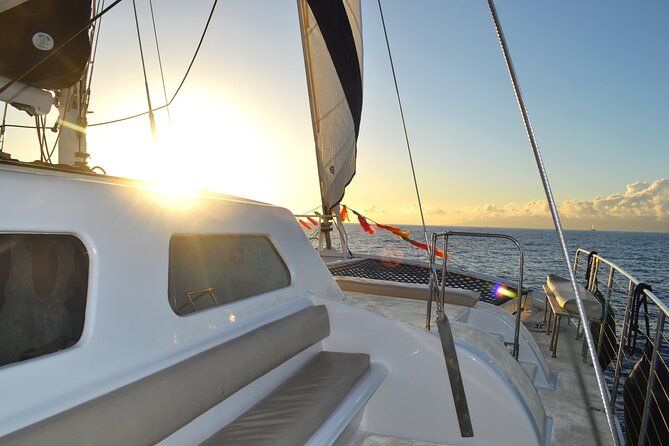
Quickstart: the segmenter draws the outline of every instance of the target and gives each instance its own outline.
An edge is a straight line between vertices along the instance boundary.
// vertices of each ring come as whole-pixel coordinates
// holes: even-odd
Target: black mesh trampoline
[[[368,258],[340,265],[332,265],[328,266],[330,273],[334,276],[344,276],[406,283],[429,284],[429,268],[423,266],[401,263],[391,260],[385,260]],[[479,293],[481,301],[495,305],[500,305],[510,300],[510,297],[496,294],[500,285],[515,293],[517,289],[507,284],[474,277],[459,273],[446,272],[446,286],[448,287],[472,290]],[[437,271],[440,279],[441,279],[441,271]]]

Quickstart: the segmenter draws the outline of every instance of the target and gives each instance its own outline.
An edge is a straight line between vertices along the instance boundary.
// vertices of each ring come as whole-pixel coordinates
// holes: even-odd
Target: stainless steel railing
[[[578,248],[574,261],[574,273],[582,278],[588,289],[600,298],[605,304],[603,322],[592,331],[597,338],[597,358],[604,371],[612,411],[617,414],[628,445],[669,444],[669,342],[665,322],[669,312],[669,308],[644,284],[618,266],[595,253]]]
[[[448,240],[452,237],[485,238],[493,238],[509,240],[515,244],[519,254],[519,267],[517,295],[517,307],[515,325],[515,330],[512,355],[518,360],[519,350],[519,341],[521,317],[522,309],[524,252],[519,242],[514,238],[505,234],[485,233],[450,231],[441,233],[433,233],[432,236],[430,250],[430,282],[429,289],[430,293],[427,304],[426,327],[429,328],[431,319],[431,312],[432,302],[436,301],[438,305],[438,312],[443,311],[445,296],[445,282],[447,268],[448,254]],[[437,270],[439,260],[436,255],[437,249],[442,249],[444,254],[441,260],[441,279],[438,277]]]

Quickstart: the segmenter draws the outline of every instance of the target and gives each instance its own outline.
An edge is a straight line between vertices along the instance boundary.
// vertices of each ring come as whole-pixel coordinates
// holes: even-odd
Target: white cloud
[[[383,214],[387,213],[387,210],[383,208],[373,205],[371,206],[365,206],[361,208],[360,213],[361,211],[364,215],[371,214]]]
[[[650,183],[640,181],[627,185],[625,192],[612,194],[607,196],[598,196],[590,200],[580,200],[572,199],[563,201],[559,206],[560,216],[567,219],[582,220],[632,220],[659,223],[669,223],[669,179],[663,178]],[[453,224],[470,223],[491,220],[529,218],[546,218],[550,216],[548,205],[543,199],[521,203],[508,203],[502,206],[491,204],[475,207],[461,208],[447,213]]]
[[[568,228],[588,229],[594,224],[599,229],[669,231],[669,178],[662,178],[649,183],[642,181],[635,182],[626,186],[625,190],[605,196],[598,196],[589,200],[567,199],[558,205],[561,218]],[[546,201],[542,199],[525,202],[512,202],[501,205],[492,203],[474,207],[465,207],[457,209],[449,209],[430,204],[424,204],[423,211],[429,224],[475,226],[548,227],[552,225],[549,209]],[[377,215],[386,221],[398,223],[415,220],[419,214],[418,204],[414,202],[398,208],[382,208],[375,206],[360,207],[360,212],[373,218]]]
[[[625,192],[613,194],[605,197],[596,197],[590,201],[574,200],[565,200],[560,208],[560,213],[567,218],[634,219],[642,219],[660,222],[669,222],[669,179],[663,178],[657,180],[650,184],[640,181],[627,185]]]
[[[395,211],[399,214],[414,215],[419,215],[420,209],[417,202],[413,202],[407,206],[401,207]],[[426,214],[438,215],[439,214],[446,214],[447,212],[446,210],[437,206],[432,205],[428,206],[423,206],[423,212]]]

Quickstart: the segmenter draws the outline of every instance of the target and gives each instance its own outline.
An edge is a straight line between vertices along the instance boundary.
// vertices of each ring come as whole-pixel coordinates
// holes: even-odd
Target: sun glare
[[[157,120],[157,138],[153,142],[148,123],[141,119],[123,125],[122,130],[110,131],[91,139],[91,151],[96,159],[110,174],[131,177],[157,183],[164,194],[182,200],[199,190],[204,189],[261,201],[273,202],[279,200],[280,188],[267,185],[279,184],[282,171],[278,152],[264,135],[261,127],[254,126],[240,112],[232,112],[216,104],[207,106],[205,101],[192,100],[181,101],[178,108],[171,109],[171,124],[162,113]]]

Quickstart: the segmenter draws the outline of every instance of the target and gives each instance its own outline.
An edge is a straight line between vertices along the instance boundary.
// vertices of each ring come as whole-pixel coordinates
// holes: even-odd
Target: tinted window
[[[74,345],[79,339],[83,330],[88,277],[88,258],[84,245],[72,235],[22,234],[0,234],[0,366],[58,351]]]
[[[229,302],[288,286],[291,282],[288,269],[268,238],[260,235],[179,235],[171,237],[169,254],[169,300],[172,308],[178,315],[184,315]]]

